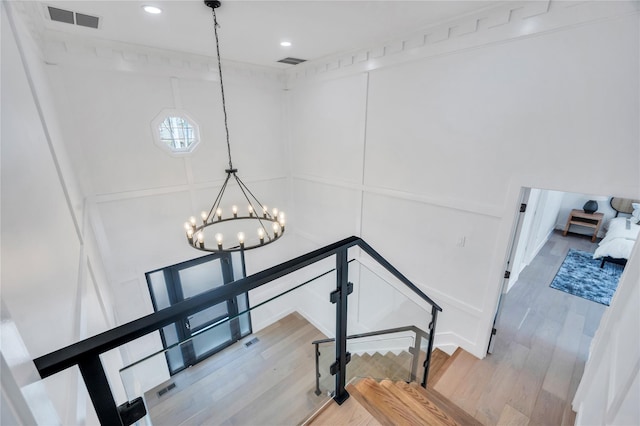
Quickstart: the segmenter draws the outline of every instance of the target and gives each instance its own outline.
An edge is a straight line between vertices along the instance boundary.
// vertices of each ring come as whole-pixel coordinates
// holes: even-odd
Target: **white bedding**
[[[640,225],[634,223],[627,218],[621,217],[611,219],[605,238],[599,244],[594,254],[594,259],[608,256],[614,258],[622,258],[627,259],[629,258],[634,244],[638,237],[640,230]]]

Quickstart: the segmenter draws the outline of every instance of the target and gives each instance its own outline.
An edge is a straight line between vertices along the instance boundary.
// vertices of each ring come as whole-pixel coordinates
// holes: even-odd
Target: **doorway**
[[[502,330],[504,337],[523,332],[523,327],[530,325],[528,315],[548,311],[551,306],[568,297],[564,294],[557,293],[557,290],[548,288],[566,257],[571,249],[593,254],[597,246],[597,238],[604,236],[604,232],[591,226],[571,226],[568,236],[565,231],[568,218],[572,211],[581,210],[585,204],[591,200],[597,200],[597,214],[602,214],[602,223],[608,223],[616,214],[609,204],[610,197],[531,188],[522,188],[519,200],[514,212],[516,218],[505,265],[505,272],[487,353],[492,354],[496,335],[501,333],[500,323],[504,324],[509,321],[500,321],[501,316],[506,309],[511,316],[515,308],[505,309],[505,303],[518,304],[518,314],[511,318],[516,323],[516,330]],[[594,311],[592,320],[599,321],[598,312],[603,312],[604,306],[589,306],[595,302],[568,300],[572,307],[581,305],[583,310]],[[568,306],[561,308],[557,306],[558,310],[570,310]],[[511,294],[513,288],[517,286],[515,294]],[[590,322],[589,329],[594,326]]]
[[[227,347],[252,332],[248,310],[249,306],[248,295],[244,293],[236,297],[199,311],[161,329],[160,333],[165,353],[170,374],[173,375],[201,361]],[[146,273],[146,277],[154,309],[158,311],[205,292],[233,282],[244,277],[241,257],[226,252],[202,257]]]

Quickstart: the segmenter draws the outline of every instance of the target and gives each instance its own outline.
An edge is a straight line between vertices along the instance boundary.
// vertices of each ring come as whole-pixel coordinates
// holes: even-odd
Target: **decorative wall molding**
[[[501,220],[504,215],[504,206],[500,206],[488,204],[474,203],[467,200],[461,200],[453,198],[444,199],[440,196],[439,198],[397,190],[360,184],[336,179],[308,175],[294,174],[291,179],[304,181],[358,191],[365,193],[385,196],[404,200],[411,201],[438,207],[446,208],[489,217]]]
[[[450,296],[429,286],[429,285],[414,278],[407,277],[426,294],[431,298],[436,300],[438,304],[448,305],[477,318],[481,318],[483,314],[483,310],[479,307],[473,306],[465,302]],[[375,271],[381,275],[385,274],[385,271],[375,262],[374,262],[365,256],[359,256],[358,261],[366,266],[370,269]],[[409,298],[413,298],[412,294],[406,287],[397,287],[396,289]],[[391,276],[388,280],[392,280]],[[415,299],[414,302],[419,303]]]
[[[381,45],[327,57],[320,60],[310,61],[285,69],[287,89],[301,84],[363,72],[367,72],[388,66],[425,58],[450,54],[491,44],[540,35],[546,33],[574,27],[580,25],[639,13],[637,5],[632,2],[535,0],[508,2],[429,27],[397,39],[391,40]]]
[[[481,319],[484,311],[480,308],[454,298],[431,287],[427,284],[413,278],[407,277],[411,280],[424,292],[437,301],[438,304],[446,305],[459,310],[471,316]],[[325,243],[320,242],[316,236],[296,230],[292,231],[296,237],[304,239],[320,247]],[[382,270],[378,264],[372,261],[368,257],[359,256],[357,260],[368,267],[368,268],[384,274],[384,270]],[[401,292],[409,297],[411,296],[410,291],[402,289]]]
[[[199,190],[206,189],[219,189],[225,180],[223,179],[213,181],[194,183],[193,185],[187,184],[177,185],[164,187],[150,188],[112,193],[99,194],[88,196],[86,200],[88,204],[95,205],[103,203],[116,202],[122,200],[134,199],[181,192],[188,192],[193,189]],[[258,179],[244,179],[246,183],[251,184],[281,180],[286,180],[288,176],[271,176]]]
[[[216,58],[212,57],[152,48],[143,46],[74,36],[45,30],[39,46],[48,65],[71,65],[75,67],[126,72],[134,72],[155,75],[199,79],[207,81],[219,81]],[[226,77],[247,81],[276,83],[281,87],[284,83],[284,72],[279,69],[232,61],[223,60],[223,70]]]

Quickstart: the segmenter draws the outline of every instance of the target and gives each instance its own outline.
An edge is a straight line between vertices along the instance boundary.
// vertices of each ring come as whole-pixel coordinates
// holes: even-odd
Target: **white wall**
[[[528,244],[529,249],[525,258],[527,264],[529,264],[542,248],[549,238],[554,229],[560,208],[565,193],[557,191],[549,191],[543,190],[536,208],[535,218],[532,231],[531,240]]]
[[[636,245],[621,278],[609,309],[605,312],[592,342],[589,359],[572,405],[577,414],[576,425],[626,425],[637,424],[640,420],[640,407],[638,403],[640,396],[640,342],[637,337],[640,333],[640,312],[637,305],[640,300],[640,251]]]
[[[2,417],[1,425],[24,425],[43,424],[60,425],[60,419],[52,403],[45,385],[38,380],[39,376],[31,357],[3,299],[0,303],[0,343],[1,347],[0,354],[0,378],[2,389],[1,413]]]
[[[45,34],[37,45],[22,19],[28,4],[2,2],[15,19],[17,35],[27,59],[23,69],[10,26],[3,23],[2,164],[2,256],[6,266],[2,271],[2,298],[8,304],[33,358],[153,311],[144,275],[147,271],[203,255],[187,247],[182,224],[190,216],[210,207],[224,178],[227,161],[219,86],[214,59],[72,37],[56,33]],[[242,178],[262,202],[288,212],[289,190],[287,167],[289,157],[283,137],[282,71],[224,63],[225,85],[234,164]],[[152,140],[151,121],[165,108],[184,108],[199,124],[202,141],[191,156],[175,157],[158,148]],[[51,396],[64,425],[96,421],[76,368],[44,380],[55,391]],[[157,334],[151,334],[102,357],[117,404],[138,395],[126,394],[118,369],[162,348]],[[290,258],[291,237],[287,233],[274,249],[267,247],[258,254],[246,253],[249,274]],[[157,383],[169,377],[165,362],[144,365]],[[55,324],[56,330],[43,329],[43,324]],[[293,218],[287,227],[296,226]]]
[[[610,10],[601,3],[568,9],[565,4],[552,2],[544,12],[524,18],[520,9],[500,28],[476,24],[476,35],[450,36],[429,45],[430,35],[406,38],[398,42],[303,67],[289,72],[289,99],[295,206],[313,206],[296,232],[311,243],[319,244],[357,232],[445,308],[438,326],[438,345],[463,347],[481,358],[485,353],[520,188],[526,186],[559,190],[633,196],[640,191],[638,128],[638,15],[588,23],[596,12],[616,15],[618,4]],[[608,152],[625,152],[613,161],[602,160],[603,140]],[[555,222],[555,216],[543,225],[550,230]],[[535,242],[543,241],[543,235],[534,235]],[[338,215],[346,219],[337,224]]]
[[[219,81],[213,59],[116,43],[106,45],[98,40],[76,38],[54,33],[49,35],[43,48],[50,101],[54,104],[65,150],[77,176],[87,214],[87,227],[95,236],[107,283],[112,294],[115,322],[122,325],[153,311],[144,273],[203,255],[186,244],[183,225],[188,218],[210,208],[226,176],[224,171],[228,166]],[[225,88],[233,161],[239,175],[263,203],[288,212],[289,188],[287,173],[288,156],[283,138],[281,71],[230,63],[224,63]],[[189,156],[173,156],[154,144],[151,122],[162,110],[175,108],[185,110],[200,127],[201,142]],[[127,344],[119,352],[122,358],[120,365],[110,365],[110,380],[118,403],[138,395],[125,394],[118,369],[162,349],[159,335],[154,333]],[[248,274],[289,259],[289,236],[285,235],[275,249],[266,248],[257,256],[247,252]],[[166,364],[160,355],[136,370],[147,376],[139,382],[154,385],[169,378]],[[239,199],[233,198],[224,200],[228,211]],[[232,183],[226,194],[234,192]],[[295,225],[295,218],[287,226]]]
[[[1,174],[2,178],[1,207],[2,303],[7,305],[29,357],[35,358],[109,328],[113,323],[109,292],[103,279],[101,259],[97,254],[92,233],[86,229],[84,203],[66,154],[39,52],[20,21],[14,17],[10,3],[2,2],[2,85]],[[78,369],[71,369],[43,381],[47,390],[32,393],[28,403],[46,403],[48,399],[52,400],[59,418],[49,418],[50,423],[74,424],[78,422],[95,423],[95,415],[83,388],[78,387]],[[33,377],[21,384],[23,390],[37,379]]]

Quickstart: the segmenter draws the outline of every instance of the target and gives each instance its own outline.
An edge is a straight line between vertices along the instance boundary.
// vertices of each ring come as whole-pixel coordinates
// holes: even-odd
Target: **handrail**
[[[425,337],[429,337],[429,333],[417,327],[417,326],[412,325],[410,326],[406,326],[388,329],[369,332],[351,335],[347,336],[347,339],[353,339],[374,336],[385,334],[389,334],[406,331],[412,331]],[[318,344],[327,343],[335,341],[335,338],[327,338],[313,341],[311,344]]]
[[[414,325],[405,326],[351,335],[346,337],[347,340],[352,339],[362,338],[409,331],[414,332],[416,338],[411,348],[407,349],[413,356],[411,371],[411,381],[415,380],[419,361],[419,353],[421,346],[421,338],[429,339],[431,348],[432,342],[430,334]],[[316,387],[314,393],[319,396],[322,393],[320,389],[320,379],[321,375],[319,365],[319,359],[321,355],[319,344],[334,342],[335,338],[327,338],[325,339],[319,339],[310,343],[316,346],[314,351],[315,357],[315,381]],[[427,353],[425,360],[423,376],[421,385],[426,388],[430,358]]]
[[[398,270],[368,244],[362,239],[358,238],[357,245],[400,281],[406,286],[437,310],[442,312],[442,308],[435,302],[425,294],[407,278]]]
[[[192,339],[196,335],[206,331],[221,324],[242,316],[282,296],[292,292],[312,282],[317,279],[325,276],[335,271],[337,269],[333,268],[288,289],[278,294],[252,306],[244,311],[240,311],[236,314],[219,321],[204,328],[195,333],[188,339],[176,342],[163,348],[163,349],[148,355],[132,363],[127,365],[120,369],[121,372],[131,367],[142,363],[156,356],[161,353],[163,353],[180,346]]]
[[[121,424],[122,420],[115,405],[115,401],[100,359],[101,354],[125,344],[209,307],[230,299],[334,255],[336,259],[337,284],[331,300],[336,304],[336,395],[334,399],[340,404],[349,396],[345,389],[344,374],[348,360],[346,350],[346,336],[347,298],[349,291],[347,273],[348,267],[347,250],[355,245],[359,247],[419,297],[431,305],[432,320],[429,326],[429,345],[423,382],[425,382],[433,341],[433,335],[438,311],[443,311],[440,307],[363,240],[359,237],[351,236],[234,282],[233,285],[222,286],[205,292],[143,317],[37,358],[33,361],[42,379],[77,365],[82,375],[99,420],[103,424]]]
[[[351,237],[329,245],[236,281],[231,285],[221,286],[175,304],[166,308],[97,335],[34,359],[35,364],[42,378],[48,377],[76,364],[84,357],[90,355],[98,355],[120,346],[202,310],[223,301],[231,299],[281,277],[335,254],[338,250],[356,245],[361,238]]]
[[[177,321],[181,318],[194,314],[221,301],[228,300],[337,253],[337,251],[357,245],[395,276],[415,293],[438,310],[443,310],[363,240],[358,237],[352,236],[295,258],[242,279],[235,281],[233,286],[223,286],[210,290],[166,308],[112,329],[37,358],[33,360],[40,374],[41,378],[45,378],[78,364],[85,357],[98,355],[113,349]]]

